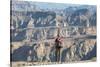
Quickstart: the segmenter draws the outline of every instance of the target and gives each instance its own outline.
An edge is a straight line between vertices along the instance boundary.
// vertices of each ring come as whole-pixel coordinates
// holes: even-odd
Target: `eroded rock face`
[[[66,44],[62,45],[61,54],[61,61],[64,62],[80,61],[85,60],[89,60],[94,57],[96,57],[96,40],[77,40],[77,41],[75,40],[72,44],[72,40],[71,42],[70,40],[68,44],[64,43]],[[31,46],[21,46],[21,47],[14,50],[13,48],[13,52],[12,56],[13,58],[11,59],[19,61],[17,60],[19,59],[21,61],[27,61],[27,57],[30,55],[28,53],[30,49],[32,51],[31,58],[32,56],[32,61],[50,61],[48,62],[52,61],[50,62],[56,62],[55,57],[56,59],[55,54],[55,47],[54,43],[49,44],[51,43],[44,43],[40,44],[35,44]],[[26,56],[26,60],[25,58]],[[71,46],[68,46],[69,45]]]
[[[96,14],[95,12],[91,13],[92,12],[88,9],[82,8],[84,9],[77,9],[75,8],[74,12],[72,9],[70,11],[65,12],[62,13],[64,14],[57,14],[57,11],[33,11],[26,12],[16,11],[12,11],[12,13],[11,18],[12,16],[11,25],[11,43],[12,47],[11,54],[12,57],[11,58],[12,61],[27,61],[40,62],[44,61],[51,62],[56,62],[55,57],[56,59],[55,52],[55,39],[57,35],[57,28],[60,23],[61,28],[63,28],[65,29],[61,29],[60,31],[60,35],[63,37],[71,37],[81,35],[91,34],[92,35],[96,35]],[[91,58],[96,57],[96,39],[72,39],[74,38],[70,39],[71,38],[64,40],[62,44],[61,44],[62,46],[60,54],[61,54],[60,59],[61,62],[69,62],[78,61],[87,60],[91,60]],[[42,41],[46,40],[50,40],[51,38],[51,41],[45,42]],[[82,26],[83,27],[78,27],[78,26]],[[72,11],[73,12],[69,12],[71,11],[72,10]],[[39,41],[40,42],[38,42],[35,41]],[[73,27],[70,26],[72,25]],[[63,27],[67,27],[65,28]]]
[[[22,12],[15,12],[17,11],[13,12],[14,13],[12,17],[11,28],[12,29],[11,32],[11,36],[13,41],[23,41],[24,39],[28,39],[28,41],[30,37],[30,39],[39,40],[41,38],[46,38],[44,39],[49,38],[55,34],[55,28],[52,28],[52,29],[47,26],[56,26],[56,24],[55,20],[56,14],[53,12],[28,12],[24,14],[24,12],[22,15]],[[41,29],[41,27],[47,27],[47,29],[43,28],[45,29]],[[33,29],[28,29],[31,28]]]
[[[65,59],[66,58],[64,61],[70,62],[71,61],[75,61],[88,60],[97,55],[96,54],[95,51],[96,53],[96,41],[94,40],[83,40],[81,41],[79,40],[74,42],[76,43],[70,47],[65,50],[67,50],[66,53]]]

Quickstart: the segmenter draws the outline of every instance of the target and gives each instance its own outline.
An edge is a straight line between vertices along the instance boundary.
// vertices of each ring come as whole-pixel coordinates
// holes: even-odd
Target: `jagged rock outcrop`
[[[64,10],[58,10],[52,11],[54,10],[48,11],[50,10],[46,11],[38,9],[35,8],[35,4],[32,8],[32,2],[31,4],[28,2],[23,2],[24,5],[20,7],[20,6],[17,5],[21,5],[23,3],[19,3],[19,2],[15,4],[12,3],[13,7],[11,17],[11,24],[10,22],[11,28],[11,48],[12,46],[11,53],[11,60],[14,61],[30,61],[30,60],[34,62],[39,62],[43,61],[52,62],[56,62],[55,57],[56,59],[55,52],[55,39],[57,35],[58,26],[60,26],[61,27],[60,32],[60,36],[64,37],[68,37],[69,39],[64,40],[62,44],[61,53],[61,58],[60,56],[62,62],[70,62],[77,61],[90,60],[94,57],[96,57],[96,39],[87,38],[79,39],[74,39],[73,36],[90,35],[96,35],[96,10],[95,10],[91,8],[82,6],[78,7],[69,7]],[[51,41],[44,42],[44,40],[50,40],[51,38]],[[31,10],[29,9],[33,8],[36,10]],[[28,9],[30,10],[29,12],[26,8],[29,7]],[[22,9],[19,11],[17,10]],[[17,9],[16,7],[17,6]]]
[[[69,48],[66,49],[61,53],[66,52],[65,55],[66,53],[65,58],[67,58],[62,61],[65,61],[70,62],[71,61],[75,61],[88,60],[96,56],[96,52],[95,54],[96,50],[96,41],[94,40],[85,40],[81,41],[80,40],[76,41],[74,45]],[[66,51],[65,52],[65,50],[66,50]]]
[[[96,40],[77,40],[72,43],[66,45],[64,44],[63,48],[61,50],[61,61],[64,62],[71,62],[76,61],[89,60],[94,57],[96,57]],[[30,55],[28,53],[31,49],[32,53],[31,58],[32,56],[32,61],[47,61],[51,62],[50,61],[52,62],[56,62],[55,57],[56,59],[55,54],[55,48],[53,43],[52,43],[53,45],[48,44],[50,43],[45,44],[47,43],[43,44],[33,44],[33,46],[21,46],[21,47],[14,50],[13,49],[12,60],[15,61],[27,61],[28,56]],[[69,45],[71,46],[66,46]]]

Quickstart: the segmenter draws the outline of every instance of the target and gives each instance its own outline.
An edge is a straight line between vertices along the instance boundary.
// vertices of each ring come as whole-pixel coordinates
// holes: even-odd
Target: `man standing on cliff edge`
[[[62,37],[60,37],[59,33],[60,35],[60,29],[58,27],[58,31],[57,38],[55,40],[55,44],[56,52],[55,50],[56,61],[59,62],[60,60],[60,49],[62,48],[61,43],[62,45]]]

